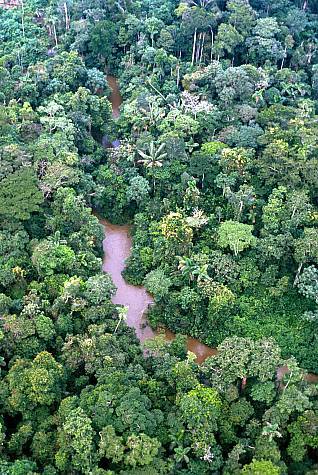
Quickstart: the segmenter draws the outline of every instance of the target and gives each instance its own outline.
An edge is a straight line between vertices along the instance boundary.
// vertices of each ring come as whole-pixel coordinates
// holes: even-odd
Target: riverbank
[[[103,243],[104,256],[103,259],[103,270],[111,275],[113,281],[117,289],[116,293],[112,299],[113,304],[127,306],[128,308],[126,324],[130,327],[135,329],[136,335],[141,343],[148,339],[155,337],[158,333],[151,328],[146,317],[148,307],[154,303],[153,299],[144,287],[131,285],[126,282],[122,275],[125,266],[125,262],[131,252],[132,244],[129,225],[115,225],[110,223],[106,220],[100,218],[100,222],[104,228],[105,236]],[[187,349],[196,355],[196,361],[199,365],[207,358],[217,354],[217,349],[208,346],[196,339],[188,336],[187,339]],[[288,367],[284,366],[277,370],[277,379],[281,380],[288,371]],[[318,383],[318,375],[310,373],[304,378],[311,383]],[[174,333],[166,329],[165,334],[166,341],[172,341],[175,337]]]
[[[103,261],[103,270],[110,274],[117,290],[112,300],[114,304],[128,306],[128,308],[126,324],[135,329],[136,335],[141,342],[154,337],[157,333],[150,326],[147,320],[146,315],[149,305],[154,303],[153,299],[143,286],[132,286],[126,282],[122,275],[125,266],[125,262],[131,253],[132,243],[130,235],[130,227],[127,225],[122,226],[112,224],[103,219],[99,219],[104,228],[105,236],[103,243],[104,256]],[[195,354],[197,363],[201,363],[208,357],[216,354],[217,350],[202,343],[196,339],[191,337],[187,337],[187,349]],[[166,330],[165,335],[167,341],[172,341],[175,337],[173,332]]]

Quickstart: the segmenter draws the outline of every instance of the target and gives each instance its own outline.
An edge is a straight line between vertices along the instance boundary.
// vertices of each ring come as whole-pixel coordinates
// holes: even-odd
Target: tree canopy
[[[316,475],[318,468],[318,196],[318,5],[316,0],[84,0],[78,1],[0,0],[0,468],[0,475],[116,475]],[[103,259],[108,259],[102,217],[115,225],[129,224],[132,246],[123,274],[126,282],[152,294],[153,302],[139,328],[129,328],[129,308],[117,299],[112,276],[103,271]],[[149,323],[158,336],[142,344],[137,337]]]

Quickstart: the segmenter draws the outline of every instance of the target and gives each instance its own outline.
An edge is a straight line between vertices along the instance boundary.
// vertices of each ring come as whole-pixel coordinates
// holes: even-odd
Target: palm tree
[[[195,279],[193,278],[197,275],[199,268],[198,270],[198,265],[196,264],[194,260],[188,257],[182,257],[184,258],[180,258],[178,268],[181,272],[183,274],[189,279],[189,283]]]
[[[198,282],[210,280],[210,277],[208,273],[209,264],[202,262],[197,262],[193,259],[188,257],[179,258],[179,262],[178,269],[183,274],[189,279],[189,284],[196,279]]]
[[[163,166],[163,160],[167,155],[167,153],[162,153],[165,146],[165,142],[161,144],[158,149],[156,149],[153,140],[149,145],[148,150],[148,154],[147,154],[141,150],[138,150],[138,154],[143,158],[136,162],[144,165],[146,169],[152,170],[152,174],[156,168],[159,168]],[[153,189],[155,192],[155,178],[153,174]]]
[[[174,448],[175,455],[174,453],[174,457],[176,461],[178,464],[182,464],[182,462],[189,463],[189,458],[188,453],[190,452],[191,448],[189,447],[179,447],[181,446]]]
[[[210,281],[211,279],[208,273],[209,264],[207,262],[206,264],[202,264],[199,268],[197,275],[197,281],[199,282],[206,281]]]
[[[55,231],[55,233],[51,235],[47,238],[47,242],[48,241],[52,243],[57,246],[62,245],[66,245],[67,243],[67,241],[66,240],[61,238],[61,234],[60,231]]]
[[[119,306],[117,307],[118,315],[118,321],[115,329],[113,333],[114,334],[116,333],[118,329],[120,324],[122,321],[126,321],[127,319],[128,310],[128,306]]]
[[[215,2],[214,0],[188,0],[189,5],[192,6],[199,7],[205,9],[206,9],[210,6],[214,6]]]

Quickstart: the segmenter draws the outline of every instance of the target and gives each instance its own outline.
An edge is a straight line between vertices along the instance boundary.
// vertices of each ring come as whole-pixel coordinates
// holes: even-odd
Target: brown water
[[[138,339],[142,342],[147,339],[155,336],[156,334],[149,325],[146,318],[146,312],[149,306],[153,303],[153,299],[144,287],[131,285],[126,282],[121,274],[125,267],[125,261],[130,255],[132,244],[129,232],[131,227],[125,226],[114,225],[101,218],[100,223],[104,226],[105,234],[105,238],[103,242],[104,255],[103,266],[103,270],[111,275],[113,281],[117,289],[116,293],[112,300],[113,304],[124,305],[128,307],[127,319],[126,321],[127,325],[135,329]],[[187,337],[187,349],[195,354],[197,357],[196,361],[199,363],[203,362],[207,357],[216,354],[216,349],[211,348],[195,339],[191,337]],[[166,329],[165,333],[167,341],[171,341],[176,336],[170,331]]]
[[[305,380],[309,383],[311,383],[318,384],[318,375],[313,373],[308,373],[304,375],[304,380]],[[277,373],[277,380],[280,381],[282,380],[283,376],[285,376],[288,372],[289,374],[289,370],[287,366],[282,366],[278,368]]]
[[[124,279],[121,274],[125,266],[125,260],[129,257],[132,245],[129,233],[129,226],[124,226],[114,225],[104,220],[100,220],[105,230],[105,238],[103,242],[104,255],[103,270],[111,275],[113,281],[118,290],[112,300],[114,304],[124,305],[128,307],[127,321],[126,322],[128,326],[135,328],[136,334],[141,342],[154,336],[154,332],[147,323],[144,315],[149,305],[153,303],[153,300],[144,287],[134,286],[127,283]]]
[[[117,80],[114,76],[108,75],[107,76],[107,81],[112,90],[111,94],[109,97],[109,99],[112,105],[112,112],[113,118],[118,118],[120,114],[120,107],[122,103],[122,98],[119,89]]]
[[[217,354],[217,350],[216,348],[212,348],[208,346],[196,339],[192,337],[188,336],[187,339],[187,350],[190,351],[196,355],[196,362],[200,364],[201,363],[207,358],[210,356],[216,355]],[[167,341],[171,341],[175,338],[175,334],[169,330],[165,328],[165,336]]]

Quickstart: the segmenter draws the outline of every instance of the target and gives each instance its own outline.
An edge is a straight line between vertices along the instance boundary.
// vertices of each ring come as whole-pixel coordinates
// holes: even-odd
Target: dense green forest
[[[318,373],[318,6],[317,0],[22,0],[16,7],[8,2],[0,10],[0,475],[166,475],[244,475],[318,475],[318,388],[305,373]],[[109,275],[102,272],[104,231],[95,214],[118,224],[132,224],[133,248],[124,275],[129,284],[144,285],[155,299],[147,317],[153,327],[167,327],[178,335],[172,343],[159,336],[142,346],[123,320],[123,309],[110,301],[116,290]],[[186,334],[218,349],[218,354],[197,365],[194,355],[185,351]],[[116,76],[123,99],[119,118],[113,118],[107,76]],[[281,366],[290,368],[285,375],[276,372]]]

